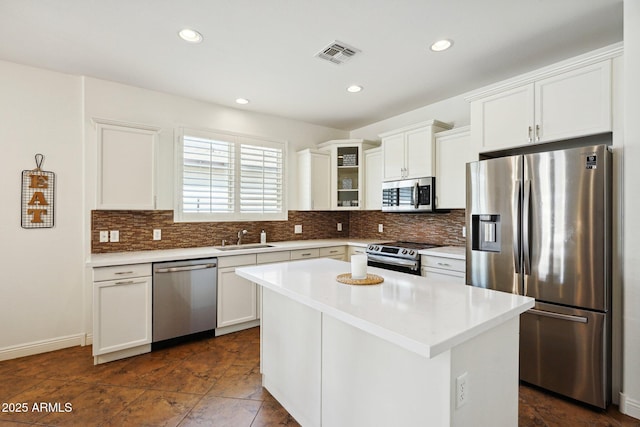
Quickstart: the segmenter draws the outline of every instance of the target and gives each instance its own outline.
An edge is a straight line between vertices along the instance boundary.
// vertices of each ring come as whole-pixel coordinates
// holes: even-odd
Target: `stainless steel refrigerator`
[[[536,299],[536,306],[521,316],[520,337],[520,379],[524,381],[604,409],[610,401],[611,327],[611,152],[605,144],[571,149],[489,159],[467,164],[466,243],[466,284],[475,286],[530,296]]]

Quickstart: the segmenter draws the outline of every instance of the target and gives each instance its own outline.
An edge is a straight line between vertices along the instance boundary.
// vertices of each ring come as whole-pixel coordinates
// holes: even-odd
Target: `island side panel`
[[[452,349],[451,354],[451,402],[452,426],[463,427],[472,425],[477,426],[509,427],[518,426],[519,359],[519,315],[502,324]],[[466,372],[465,403],[457,408],[457,379]]]
[[[450,350],[430,359],[426,358],[329,316],[323,314],[322,336],[322,425],[335,427],[380,426],[450,426]]]
[[[263,385],[302,426],[319,427],[321,423],[321,313],[268,289],[264,288],[262,292],[261,345],[261,356],[263,379]]]

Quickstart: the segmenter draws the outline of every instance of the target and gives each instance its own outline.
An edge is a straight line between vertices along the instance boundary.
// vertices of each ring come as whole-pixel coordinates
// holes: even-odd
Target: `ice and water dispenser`
[[[501,251],[500,224],[500,215],[482,214],[484,215],[472,215],[472,249],[478,251],[499,252]]]

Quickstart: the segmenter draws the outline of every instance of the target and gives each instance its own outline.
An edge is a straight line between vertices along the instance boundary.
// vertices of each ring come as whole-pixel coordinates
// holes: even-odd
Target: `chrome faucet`
[[[247,235],[247,230],[242,230],[238,232],[237,235],[238,236],[237,245],[241,245],[242,243],[242,238],[246,233]]]

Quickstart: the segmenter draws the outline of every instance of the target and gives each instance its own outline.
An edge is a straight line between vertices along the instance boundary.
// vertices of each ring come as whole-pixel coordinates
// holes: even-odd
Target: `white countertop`
[[[430,255],[463,260],[465,259],[465,250],[466,250],[464,246],[447,246],[443,247],[420,250],[418,254],[425,255]]]
[[[221,250],[213,246],[209,247],[183,248],[163,250],[138,251],[98,254],[92,254],[85,260],[88,267],[98,267],[166,261],[240,255],[252,253],[273,252],[326,247],[341,245],[345,245],[365,247],[370,243],[380,242],[375,240],[355,239],[319,239],[315,240],[285,241],[279,242],[266,242],[272,247],[264,248],[251,248],[249,244],[246,249],[228,250]]]
[[[381,276],[386,280],[380,285],[356,286],[339,283],[335,279],[338,274],[350,272],[350,263],[329,259],[314,259],[310,260],[236,268],[236,273],[256,283],[349,324],[427,358],[431,358],[494,327],[534,306],[533,298],[468,286],[448,283],[435,279],[405,274],[377,268],[368,267],[368,272]]]

